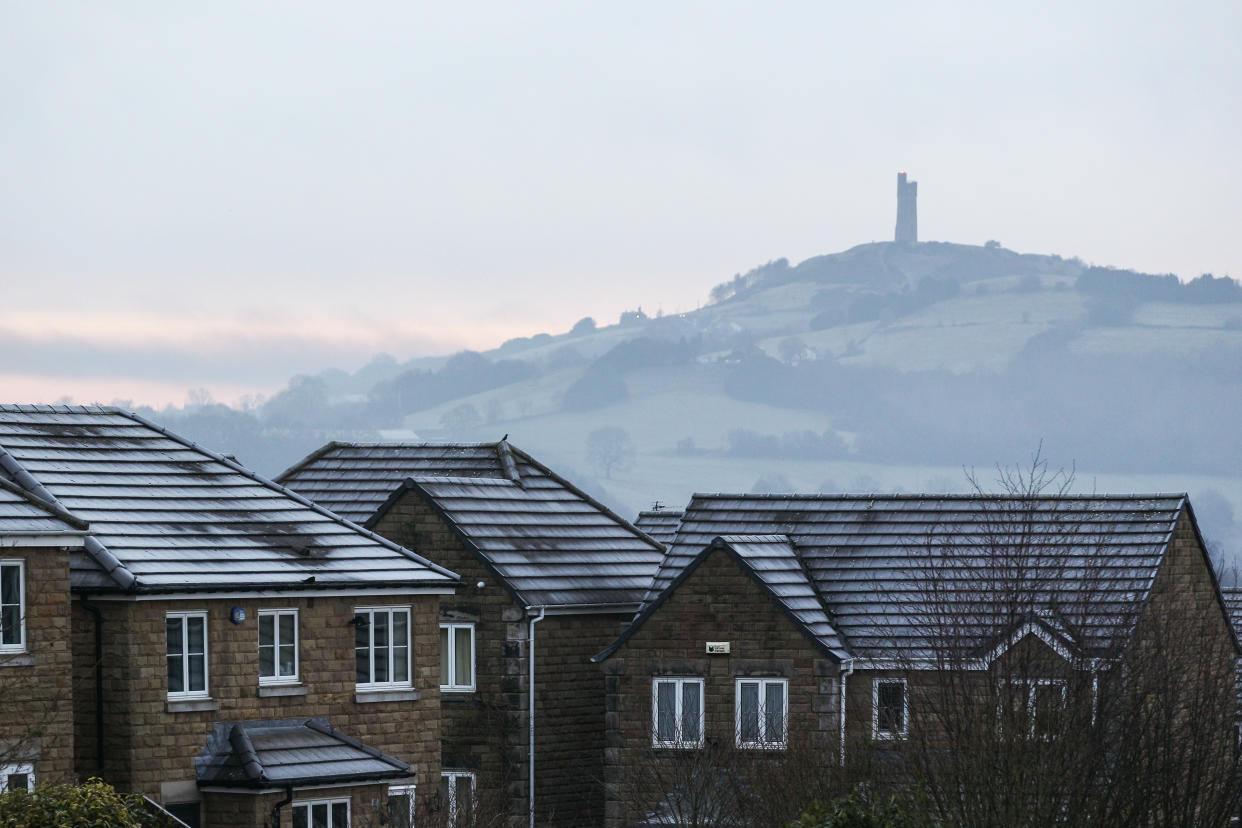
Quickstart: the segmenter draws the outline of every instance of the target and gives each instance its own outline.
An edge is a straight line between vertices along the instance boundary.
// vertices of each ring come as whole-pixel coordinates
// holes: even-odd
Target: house
[[[70,591],[69,587],[70,549],[80,549],[86,534],[86,523],[49,501],[41,499],[0,475],[0,687],[4,702],[4,715],[0,717],[0,793],[17,788],[32,789],[37,782],[70,782],[73,778],[73,714],[72,657],[69,645]],[[0,448],[0,469],[12,468],[13,460]]]
[[[639,614],[619,638],[595,656],[609,683],[606,825],[681,824],[675,813],[715,771],[711,757],[728,750],[747,764],[749,778],[788,772],[793,757],[844,766],[848,759],[884,763],[883,757],[917,736],[933,743],[944,719],[929,708],[949,684],[963,684],[968,694],[1000,693],[1002,702],[975,706],[1031,739],[1049,732],[1049,712],[1087,705],[1092,724],[1138,653],[1158,650],[1166,661],[1171,650],[1193,653],[1201,672],[1180,674],[1179,696],[1214,703],[1232,694],[1233,663],[1240,651],[1186,495],[1062,497],[761,495],[696,494],[680,518],[668,555]],[[951,670],[967,679],[948,682]],[[730,790],[743,790],[731,775]]]
[[[54,667],[59,678],[74,676],[70,718],[76,738],[43,737],[33,773],[42,780],[102,777],[120,790],[148,795],[191,826],[349,826],[391,815],[394,824],[409,824],[413,811],[437,807],[440,769],[438,602],[460,583],[453,573],[135,414],[106,407],[0,405],[0,503],[14,526],[1,529],[16,545],[2,550],[6,577],[15,558],[32,603],[22,608],[34,668]]]
[[[462,574],[463,590],[443,598],[440,610],[443,737],[442,763],[450,796],[468,792],[481,815],[509,814],[510,819],[566,826],[598,825],[603,810],[604,680],[589,658],[613,640],[637,610],[664,556],[662,546],[523,451],[504,441],[481,444],[328,444],[277,478],[285,485],[337,513]]]

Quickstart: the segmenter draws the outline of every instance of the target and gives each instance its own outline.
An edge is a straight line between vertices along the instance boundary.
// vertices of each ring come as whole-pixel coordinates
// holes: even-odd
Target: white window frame
[[[908,737],[910,720],[910,702],[908,682],[905,678],[877,678],[872,679],[872,738],[878,740],[900,740]],[[902,688],[902,729],[898,732],[880,729],[879,714],[879,695],[881,685],[890,685],[899,684]]]
[[[370,658],[370,677],[375,677],[376,650],[374,639],[374,612],[389,612],[389,644],[387,645],[389,676],[393,676],[393,643],[392,630],[394,613],[403,613],[406,618],[406,649],[407,653],[406,668],[407,674],[404,680],[391,680],[383,682],[356,682],[356,689],[367,691],[375,691],[409,689],[413,686],[412,682],[414,653],[412,642],[412,611],[409,605],[403,606],[371,606],[355,608],[355,616],[366,614],[370,619],[367,627],[372,630],[368,647]]]
[[[0,794],[8,792],[8,780],[10,775],[19,774],[26,774],[29,778],[28,786],[27,790],[33,792],[36,785],[36,781],[34,767],[32,763],[19,763],[13,764],[0,765]]]
[[[1042,686],[1060,687],[1060,707],[1063,711],[1067,703],[1067,683],[1066,679],[1042,678],[1021,678],[1017,679],[1000,679],[1000,685],[1002,692],[998,694],[998,711],[997,722],[998,732],[1001,731],[1005,713],[1004,709],[1005,695],[1003,691],[1006,685],[1026,686],[1027,690],[1025,704],[1025,715],[1027,723],[1027,738],[1036,738],[1049,739],[1049,736],[1037,737],[1036,731],[1037,715],[1037,696],[1038,688]]]
[[[439,627],[441,631],[447,629],[449,633],[448,637],[449,647],[448,662],[450,675],[445,682],[446,676],[441,676],[440,688],[442,692],[475,692],[477,685],[476,639],[474,623],[450,622],[440,622]],[[471,680],[467,685],[456,682],[456,637],[455,632],[460,629],[468,629],[470,633],[470,650]]]
[[[448,780],[448,801],[445,805],[447,812],[449,826],[457,826],[457,820],[459,815],[457,811],[457,789],[458,779],[467,778],[471,781],[471,803],[473,808],[477,809],[477,800],[478,788],[476,771],[448,769],[441,772],[441,780]]]
[[[350,798],[324,798],[320,799],[304,800],[295,801],[291,807],[291,817],[300,808],[307,808],[306,826],[312,826],[310,807],[323,804],[328,806],[328,828],[349,828],[352,820],[352,804]],[[346,804],[346,824],[342,826],[333,824],[332,806],[342,803]]]
[[[652,746],[658,748],[691,749],[702,748],[704,744],[705,722],[705,683],[703,678],[691,677],[657,676],[652,679],[651,707],[652,711]],[[699,688],[699,723],[697,740],[690,741],[680,738],[683,718],[683,687],[688,684],[697,684]],[[659,740],[659,684],[673,684],[675,688],[674,699],[674,723],[677,734],[675,740]]]
[[[735,682],[735,743],[738,748],[777,750],[787,748],[789,725],[788,720],[789,698],[788,680],[784,678],[756,677],[738,677]],[[766,718],[764,714],[764,701],[766,697],[766,690],[769,685],[781,685],[783,690],[783,703],[782,720],[784,732],[779,739],[771,739],[766,732]],[[757,684],[757,709],[759,740],[743,740],[741,723],[742,707],[742,694],[741,689],[743,684]]]
[[[273,667],[276,672],[274,676],[262,676],[262,661],[260,657],[260,667],[259,684],[263,686],[296,684],[300,684],[300,636],[299,613],[296,608],[283,608],[281,609],[260,609],[257,614],[260,631],[259,642],[260,652],[262,648],[261,627],[265,618],[273,618]],[[293,619],[293,637],[294,659],[292,676],[283,676],[279,674],[279,650],[283,643],[279,639],[280,623],[280,616],[291,615]]]
[[[409,799],[408,806],[408,822],[410,826],[414,826],[417,808],[416,783],[392,786],[388,787],[388,795],[390,799],[394,796],[408,795]],[[389,815],[391,815],[391,803],[389,806]]]
[[[189,661],[188,620],[195,617],[203,619],[203,688],[199,690],[168,691],[167,696],[168,700],[190,700],[210,698],[209,634],[208,613],[204,610],[166,612],[166,621],[175,618],[181,619],[182,639],[182,668],[183,686],[189,687]],[[166,645],[165,662],[169,656]]]
[[[21,559],[0,559],[0,567],[5,568],[16,567],[18,574],[18,608],[17,643],[5,644],[0,640],[0,654],[22,653],[26,651],[26,635],[25,625],[27,608],[25,584],[25,561]],[[0,628],[0,639],[4,631]]]

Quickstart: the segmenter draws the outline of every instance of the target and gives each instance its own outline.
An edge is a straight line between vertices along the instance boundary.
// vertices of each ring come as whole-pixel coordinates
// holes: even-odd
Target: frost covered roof
[[[775,535],[787,539],[806,573],[828,619],[853,656],[862,658],[927,657],[932,582],[962,607],[985,644],[995,630],[994,590],[987,589],[987,578],[1019,576],[1038,604],[1056,604],[1057,623],[1077,631],[1082,654],[1098,654],[1120,643],[1147,594],[1186,502],[1185,495],[1130,495],[1025,499],[983,496],[751,495],[695,494],[683,516],[678,531],[645,604],[649,606],[714,539],[737,535]]]
[[[298,785],[313,785],[403,778],[409,775],[409,765],[333,728],[326,718],[299,718],[294,719],[215,723],[202,756],[196,759],[198,785],[255,788]]]
[[[280,476],[282,483],[372,527],[408,491],[426,499],[519,600],[528,606],[637,608],[664,557],[661,545],[522,451],[503,440],[493,444],[329,444]]]
[[[90,524],[83,553],[71,556],[71,575],[74,588],[159,592],[193,590],[360,587],[451,587],[457,576],[257,475],[232,460],[198,446],[134,414],[108,407],[0,405],[0,476]]]
[[[85,537],[87,524],[57,505],[41,499],[0,475],[0,537],[23,538],[51,537],[56,538]]]
[[[666,546],[672,542],[683,514],[681,510],[657,509],[641,511],[635,523],[637,527],[662,544]]]

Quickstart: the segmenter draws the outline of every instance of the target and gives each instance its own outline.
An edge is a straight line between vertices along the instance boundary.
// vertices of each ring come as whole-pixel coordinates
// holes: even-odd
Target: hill
[[[875,243],[801,262],[772,261],[712,288],[710,305],[690,313],[652,318],[635,309],[608,326],[583,319],[572,331],[513,339],[492,351],[400,363],[381,357],[354,375],[341,372],[298,378],[251,417],[262,437],[233,426],[237,450],[271,473],[327,437],[369,439],[389,435],[429,439],[495,439],[502,434],[575,478],[625,514],[657,501],[680,506],[693,490],[960,491],[966,486],[961,467],[1019,462],[1041,444],[1054,462],[1077,465],[1080,486],[1101,491],[1189,490],[1218,545],[1242,546],[1233,511],[1242,499],[1242,285],[1206,275],[1185,283],[1175,277],[1091,266],[1075,259],[1018,253],[989,245]],[[634,449],[631,463],[605,470],[588,449],[588,435],[605,425],[624,428]]]

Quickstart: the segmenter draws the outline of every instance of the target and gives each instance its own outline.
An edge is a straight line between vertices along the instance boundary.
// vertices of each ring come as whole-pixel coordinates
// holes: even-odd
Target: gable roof
[[[240,466],[237,462],[203,448],[132,413],[99,406],[4,406],[0,406],[0,477],[90,524],[83,555],[71,557],[71,579],[75,589],[143,592],[398,587],[447,589],[455,585],[457,576]]]
[[[673,542],[684,511],[665,509],[641,510],[635,522],[635,526],[666,547]]]
[[[41,539],[58,542],[57,545],[71,545],[72,540],[85,538],[87,526],[86,522],[68,512],[56,504],[37,497],[4,477],[0,475],[0,547],[20,539],[24,542],[34,543]]]
[[[932,612],[919,570],[937,561],[953,567],[945,583],[966,602],[979,629],[980,646],[993,644],[995,628],[989,625],[998,610],[972,580],[972,549],[1026,548],[1030,573],[1041,592],[1036,601],[1076,603],[1079,652],[1088,656],[1114,650],[1128,635],[1137,610],[1144,602],[1186,502],[1185,494],[1024,498],[984,496],[755,495],[695,494],[690,502],[651,593],[659,596],[715,537],[739,534],[778,534],[788,537],[834,627],[844,637],[853,656],[866,659],[928,656],[927,628],[918,621]]]
[[[402,778],[409,776],[409,765],[331,727],[328,719],[319,717],[243,722],[216,722],[201,756],[196,758],[197,783],[201,787],[269,788],[280,786],[301,786]]]
[[[577,607],[624,611],[636,609],[663,559],[663,546],[527,454],[504,440],[493,444],[330,444],[281,475],[281,480],[332,508],[342,509],[373,527],[408,492],[426,500],[519,602],[527,606],[568,609]]]
[[[789,538],[783,535],[733,535],[716,537],[684,567],[667,589],[663,590],[656,600],[647,605],[616,641],[592,659],[597,662],[605,660],[618,650],[658,609],[663,602],[714,552],[721,550],[730,554],[803,633],[818,647],[837,662],[850,657],[846,642],[834,625],[815,590]]]

